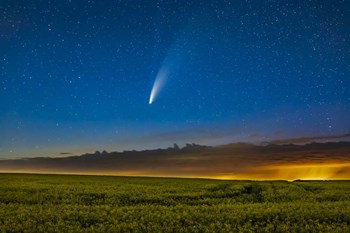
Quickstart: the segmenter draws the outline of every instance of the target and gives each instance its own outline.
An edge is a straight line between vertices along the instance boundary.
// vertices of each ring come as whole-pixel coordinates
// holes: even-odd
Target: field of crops
[[[0,174],[0,232],[350,232],[350,182],[343,181],[311,182],[286,182],[282,181],[264,182],[158,178],[144,178],[88,176],[52,175]]]

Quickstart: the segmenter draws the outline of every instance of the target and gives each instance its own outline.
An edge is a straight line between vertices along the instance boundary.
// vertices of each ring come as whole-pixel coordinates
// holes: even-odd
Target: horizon
[[[269,144],[261,145],[242,143],[234,143],[212,147],[192,143],[180,148],[176,143],[171,147],[163,149],[158,148],[151,150],[112,152],[107,151],[75,155],[64,153],[63,157],[40,157],[0,160],[0,172],[9,173],[71,174],[90,175],[157,177],[201,178],[232,180],[350,180],[350,141],[326,141],[320,142],[310,141],[302,144]]]
[[[281,179],[236,179],[226,178],[204,177],[191,177],[169,176],[162,176],[132,175],[120,175],[102,174],[80,173],[52,173],[46,172],[48,173],[33,172],[27,171],[29,172],[10,172],[8,171],[4,172],[0,171],[0,174],[4,174],[4,175],[8,174],[21,175],[51,175],[56,176],[54,175],[61,176],[88,176],[95,177],[93,176],[100,177],[117,177],[136,178],[134,179],[141,178],[148,178],[153,179],[151,178],[157,179],[161,178],[168,179],[180,179],[197,180],[195,179],[204,180],[211,180],[226,181],[224,180],[231,181],[240,181],[245,182],[243,181],[269,182],[273,181],[294,182],[314,182],[312,181],[321,182],[343,181],[346,182],[350,180],[350,179],[324,179],[320,178],[312,179],[297,179],[293,180]]]

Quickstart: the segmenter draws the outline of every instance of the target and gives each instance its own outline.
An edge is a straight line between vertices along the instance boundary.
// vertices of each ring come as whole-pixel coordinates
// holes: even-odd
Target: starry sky
[[[19,0],[1,0],[0,5],[0,158],[9,158],[43,156],[65,156],[69,153],[76,154],[98,150],[114,151],[166,147],[176,142],[180,145],[189,142],[214,145],[240,141],[256,142],[297,137],[344,134],[350,132],[350,1],[332,0],[288,1],[220,0],[187,1],[183,0],[134,1],[53,0],[49,1]],[[167,69],[167,76],[153,103],[149,104],[150,93],[158,73]]]

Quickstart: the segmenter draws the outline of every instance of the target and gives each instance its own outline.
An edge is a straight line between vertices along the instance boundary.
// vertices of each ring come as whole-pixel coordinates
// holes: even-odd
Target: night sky
[[[181,145],[188,142],[214,145],[240,141],[257,142],[297,137],[344,134],[350,132],[350,1],[331,0],[327,1],[211,1],[175,1],[103,1],[55,0],[51,1],[17,0],[1,0],[0,5],[0,158],[10,158],[40,156],[62,156],[62,152],[76,154],[98,150],[118,151],[172,146],[175,142]],[[153,103],[149,104],[152,87],[161,78]]]

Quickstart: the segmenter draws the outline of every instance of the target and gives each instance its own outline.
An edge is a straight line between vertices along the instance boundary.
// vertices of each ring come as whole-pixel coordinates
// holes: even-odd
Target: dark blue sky
[[[80,153],[106,149],[111,150],[138,149],[170,146],[174,143],[196,142],[210,145],[238,141],[248,141],[255,142],[292,137],[340,134],[350,132],[350,1],[181,1],[80,1],[76,0],[38,1],[2,0],[0,7],[0,158],[7,158],[43,155],[58,156],[60,152]],[[158,71],[167,68],[168,75],[154,102],[149,106],[150,93]]]

